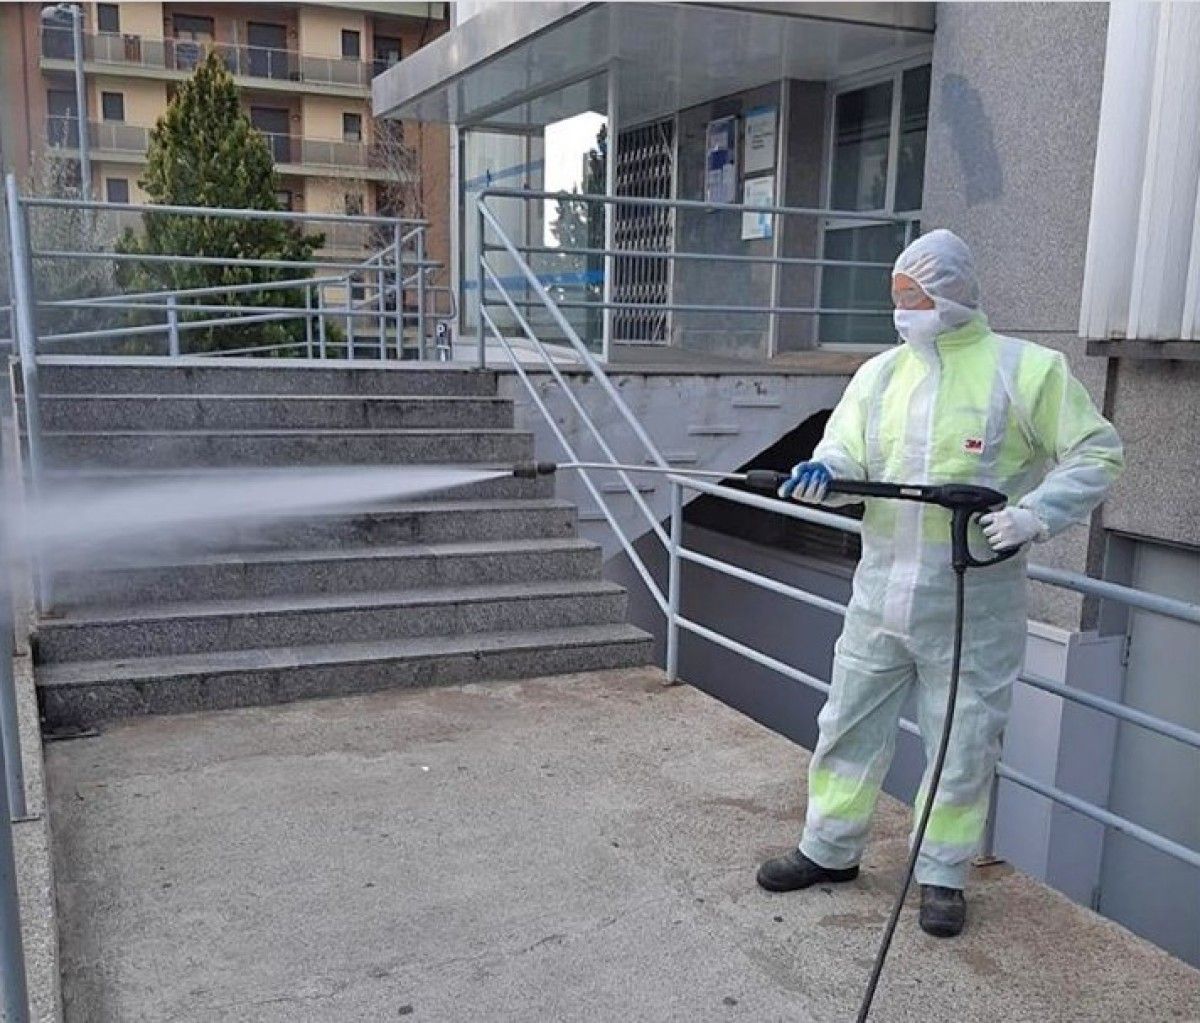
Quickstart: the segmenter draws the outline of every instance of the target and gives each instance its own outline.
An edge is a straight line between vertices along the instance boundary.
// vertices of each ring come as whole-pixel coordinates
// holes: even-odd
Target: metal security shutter
[[[621,196],[672,199],[674,175],[675,124],[672,118],[621,132],[617,146],[616,193]],[[668,304],[670,289],[670,260],[660,257],[619,257],[614,262],[613,301],[645,304]],[[672,251],[674,219],[670,208],[615,206],[614,234],[615,248],[642,251]],[[617,310],[612,317],[614,343],[665,344],[669,336],[669,312],[652,310]]]

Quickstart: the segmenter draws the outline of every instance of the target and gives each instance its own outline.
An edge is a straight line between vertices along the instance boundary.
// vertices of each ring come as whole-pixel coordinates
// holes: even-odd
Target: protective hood
[[[956,234],[944,229],[937,229],[921,236],[901,253],[894,264],[893,274],[903,274],[913,279],[934,303],[935,309],[918,316],[896,314],[896,326],[904,340],[919,351],[927,352],[933,349],[937,337],[961,327],[980,315],[980,286],[970,249]]]

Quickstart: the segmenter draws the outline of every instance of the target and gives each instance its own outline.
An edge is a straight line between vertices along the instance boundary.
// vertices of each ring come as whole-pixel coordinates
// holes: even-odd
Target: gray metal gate
[[[675,124],[673,119],[667,119],[620,132],[615,171],[616,194],[622,196],[667,199],[673,198],[674,180]],[[674,230],[674,212],[670,208],[617,205],[614,209],[614,239],[616,248],[652,252],[671,252]],[[613,301],[642,304],[668,304],[670,292],[670,260],[662,257],[617,257],[614,262]],[[612,337],[615,344],[665,344],[669,337],[669,310],[616,310],[612,318]]]

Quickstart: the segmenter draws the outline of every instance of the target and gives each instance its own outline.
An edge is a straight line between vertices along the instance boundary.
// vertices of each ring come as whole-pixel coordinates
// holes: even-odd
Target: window
[[[374,63],[373,74],[377,75],[382,73],[399,62],[402,58],[402,47],[400,38],[375,35],[373,42],[373,57]]]
[[[347,193],[344,198],[345,211],[346,215],[357,216],[362,215],[364,210],[364,205],[363,196],[359,193]]]
[[[78,147],[78,122],[75,106],[75,95],[73,90],[65,90],[49,89],[47,93],[48,122],[47,127],[47,140],[50,146],[67,147]]]
[[[918,218],[922,200],[931,67],[927,64],[895,71],[883,79],[837,92],[833,100],[828,205],[834,209],[891,215],[904,212]],[[853,221],[831,219],[825,227],[822,241],[825,260],[879,263],[884,267],[822,266],[820,280],[821,308],[876,310],[870,313],[824,313],[818,317],[818,338],[823,343],[892,344],[895,340],[889,302],[890,276],[886,268],[904,247],[905,239],[918,233],[918,224],[877,224],[860,226]]]
[[[353,113],[343,113],[343,136],[345,141],[358,142],[362,142],[362,118],[361,114]]]
[[[174,60],[174,67],[181,70],[189,70],[198,66],[204,57],[205,48],[203,44],[212,43],[214,36],[214,23],[212,18],[185,14],[174,14],[171,19],[175,38],[171,44]]]
[[[277,190],[275,195],[277,206],[280,210],[292,211],[294,208],[293,194],[291,190]]]
[[[212,17],[208,17],[185,14],[174,14],[172,21],[175,38],[201,42],[211,41],[214,37],[214,21]]]
[[[342,30],[341,35],[341,48],[343,58],[356,59],[361,57],[360,32],[353,30]]]
[[[106,201],[113,203],[128,203],[130,200],[129,183],[127,178],[106,178],[105,187]]]
[[[119,12],[119,5],[111,3],[98,3],[97,8],[97,20],[98,30],[103,33],[120,33]]]
[[[123,93],[102,92],[101,96],[103,121],[124,122],[125,118],[123,97]]]

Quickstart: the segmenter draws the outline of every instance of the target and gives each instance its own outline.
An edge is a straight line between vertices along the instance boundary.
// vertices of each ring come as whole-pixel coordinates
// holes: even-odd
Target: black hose
[[[964,569],[955,569],[955,615],[952,665],[944,724],[930,780],[927,796],[913,840],[902,884],[888,920],[856,1018],[858,1023],[864,1023],[867,1019],[899,918],[910,886],[940,782],[948,747],[958,691],[963,635],[964,601]]]

